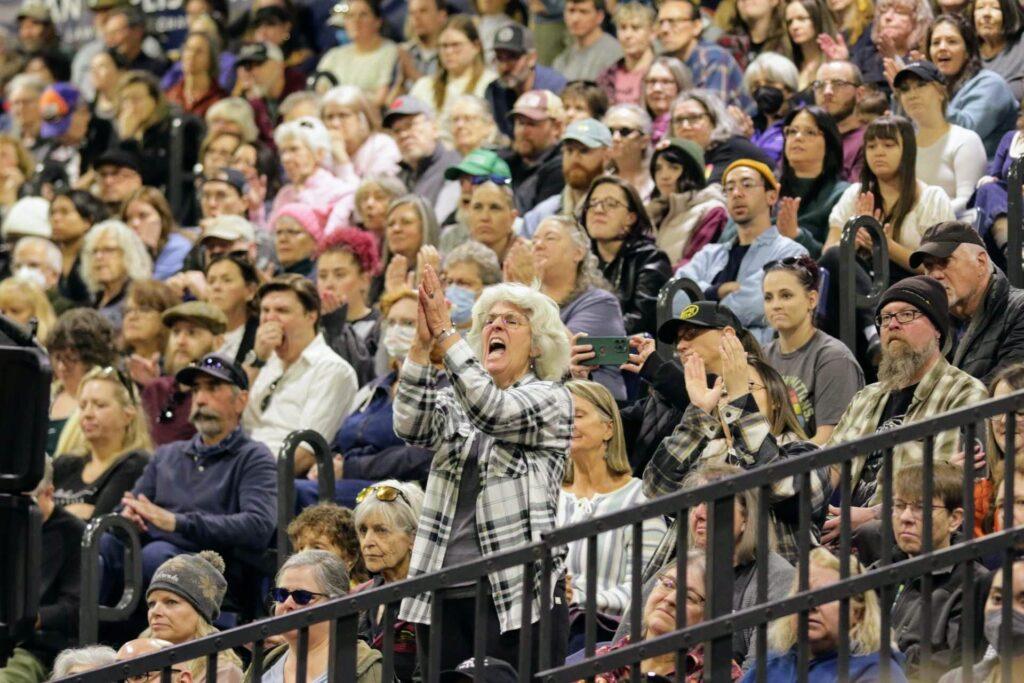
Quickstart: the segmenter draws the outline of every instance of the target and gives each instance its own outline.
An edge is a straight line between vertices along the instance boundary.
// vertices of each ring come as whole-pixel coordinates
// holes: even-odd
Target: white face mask
[[[382,343],[388,356],[393,359],[404,359],[407,355],[410,349],[416,334],[416,329],[414,325],[392,324],[388,326],[383,338]]]
[[[46,289],[46,279],[45,275],[39,268],[32,266],[19,266],[13,276],[18,279],[34,283],[45,291]]]

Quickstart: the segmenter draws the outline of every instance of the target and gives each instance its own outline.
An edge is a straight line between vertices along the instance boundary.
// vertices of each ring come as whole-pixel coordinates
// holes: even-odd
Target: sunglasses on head
[[[137,403],[133,385],[126,375],[118,368],[111,366],[107,366],[100,371],[100,376],[107,378],[113,378],[117,380],[126,391],[129,397],[129,400],[132,405],[136,405]]]
[[[329,597],[325,594],[309,591],[302,589],[290,590],[280,587],[274,587],[270,592],[270,596],[273,601],[277,603],[285,603],[290,596],[294,603],[301,606],[307,605],[318,597]]]
[[[763,273],[768,273],[777,270],[785,270],[795,273],[800,281],[806,286],[810,286],[813,282],[814,278],[814,274],[803,261],[803,257],[786,257],[786,258],[774,260],[767,263],[763,266]]]
[[[474,175],[469,177],[471,185],[475,186],[490,182],[502,186],[511,184],[511,179],[497,174],[491,174],[487,175]]]
[[[387,485],[372,485],[365,488],[358,493],[355,500],[357,504],[361,503],[371,494],[375,495],[376,499],[385,502],[392,502],[399,498],[405,501],[406,505],[412,505],[405,493],[399,488]]]

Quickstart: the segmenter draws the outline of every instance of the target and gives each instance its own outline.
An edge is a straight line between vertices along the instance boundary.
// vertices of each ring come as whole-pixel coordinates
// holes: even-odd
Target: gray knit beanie
[[[206,550],[194,555],[182,554],[167,560],[157,569],[147,590],[147,598],[153,590],[167,590],[187,600],[210,624],[218,617],[227,586],[224,576],[225,564],[220,555],[213,551]]]

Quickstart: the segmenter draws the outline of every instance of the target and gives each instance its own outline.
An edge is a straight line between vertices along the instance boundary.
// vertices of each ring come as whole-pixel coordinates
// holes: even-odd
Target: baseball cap
[[[222,182],[227,184],[237,191],[240,196],[244,196],[248,190],[248,183],[243,173],[234,168],[221,168],[204,178],[203,184],[214,182]]]
[[[94,166],[99,169],[105,166],[111,166],[129,168],[142,176],[142,163],[138,145],[135,141],[123,141],[109,149],[99,156]]]
[[[193,300],[175,306],[165,311],[161,317],[161,322],[165,327],[170,328],[177,322],[184,320],[198,324],[216,335],[221,334],[226,330],[227,322],[225,314],[219,309],[203,301]]]
[[[534,40],[532,32],[523,25],[516,23],[511,23],[499,28],[494,37],[493,50],[496,51],[500,50],[515,53],[521,55],[534,49]]]
[[[26,18],[45,23],[52,23],[52,17],[49,8],[46,3],[41,0],[24,0],[20,7],[16,16],[18,21]]]
[[[925,60],[921,60],[908,63],[898,72],[893,81],[894,86],[898,87],[902,81],[906,79],[909,75],[913,75],[927,82],[936,82],[942,84],[946,82],[945,76],[940,72],[934,63]]]
[[[223,215],[212,218],[204,230],[200,242],[209,238],[214,238],[232,242],[243,240],[250,243],[255,242],[255,231],[252,223],[240,216],[232,215]]]
[[[80,92],[72,83],[62,82],[53,84],[46,88],[40,98],[40,106],[43,119],[40,130],[41,137],[47,139],[57,138],[65,134],[71,125],[72,116],[81,98]]]
[[[587,118],[573,122],[567,127],[562,137],[562,141],[573,140],[579,142],[591,149],[611,147],[612,143],[612,136],[609,129],[605,125],[593,118]]]
[[[486,683],[514,683],[519,680],[516,670],[506,661],[491,657],[485,657],[481,669],[477,669],[475,659],[471,658],[460,663],[455,669],[442,672],[439,679],[440,683],[462,683],[466,681],[474,681],[478,679]]]
[[[232,359],[225,355],[217,353],[211,353],[206,355],[200,360],[178,371],[175,376],[176,381],[187,386],[192,386],[200,375],[207,376],[238,387],[244,390],[248,389],[249,385],[247,375]]]
[[[395,99],[390,105],[384,115],[383,120],[383,126],[389,129],[396,119],[402,117],[423,114],[433,117],[433,111],[428,105],[418,98],[410,95],[406,95]]]
[[[731,327],[737,331],[744,329],[736,315],[727,307],[717,302],[705,301],[697,301],[686,306],[680,313],[678,317],[664,322],[658,329],[657,336],[660,341],[667,344],[675,344],[677,340],[678,330],[686,325],[711,329],[722,329],[726,327]]]
[[[245,64],[260,64],[270,61],[284,62],[284,57],[280,48],[272,43],[266,42],[252,42],[241,45],[236,61],[236,67]]]
[[[724,186],[725,179],[733,169],[743,167],[749,168],[760,174],[771,189],[778,190],[779,184],[772,169],[762,162],[752,159],[742,158],[744,159],[738,159],[729,164],[722,175],[722,181]]]
[[[564,116],[564,107],[560,97],[549,90],[532,90],[523,94],[517,99],[509,117],[520,115],[535,121],[550,119],[562,120]]]
[[[511,179],[511,172],[508,165],[498,154],[491,150],[480,148],[476,148],[466,155],[459,164],[448,167],[445,171],[444,176],[446,180],[455,180],[464,175],[475,176],[498,176]]]
[[[984,242],[980,235],[970,224],[959,221],[945,221],[931,226],[923,234],[919,247],[909,256],[909,262],[912,268],[918,268],[922,263],[925,257],[930,256],[941,258],[949,257],[962,244],[974,244],[985,249]]]

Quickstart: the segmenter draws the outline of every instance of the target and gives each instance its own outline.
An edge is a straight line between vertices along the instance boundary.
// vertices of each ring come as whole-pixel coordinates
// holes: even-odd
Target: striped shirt
[[[626,526],[604,532],[597,536],[597,581],[596,608],[602,613],[622,616],[630,603],[632,572],[632,526]],[[563,490],[559,496],[557,522],[559,527],[565,526],[636,506],[648,501],[642,490],[642,480],[633,477],[627,484],[612,492],[596,495],[592,498],[578,498],[573,494]],[[569,544],[566,559],[566,566],[571,578],[574,602],[583,605],[586,600],[586,553],[587,541],[583,539]],[[665,520],[660,517],[643,522],[643,544],[641,569],[651,558],[668,529]]]

